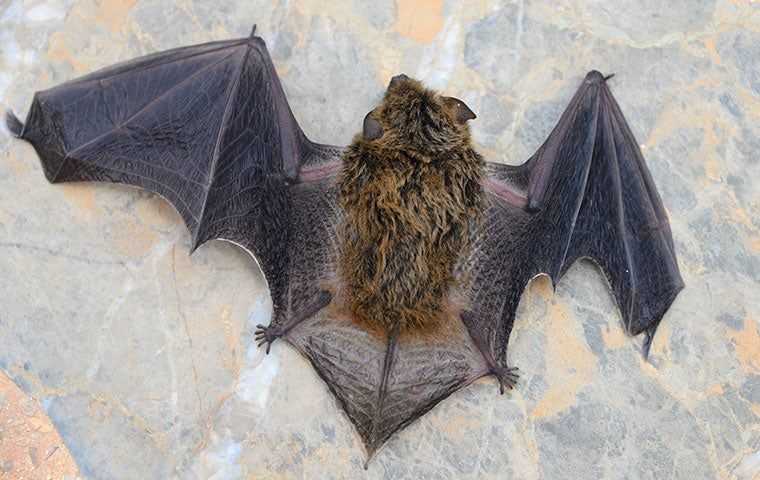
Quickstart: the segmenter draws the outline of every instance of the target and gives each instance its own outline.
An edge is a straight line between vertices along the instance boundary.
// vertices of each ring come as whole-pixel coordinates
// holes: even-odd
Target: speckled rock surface
[[[534,281],[524,293],[508,358],[524,372],[517,390],[499,397],[494,380],[484,379],[454,395],[391,440],[363,471],[364,453],[352,427],[310,365],[288,346],[276,344],[267,358],[251,342],[253,325],[267,322],[271,309],[262,275],[243,250],[215,241],[188,257],[189,235],[173,208],[148,192],[108,185],[47,185],[32,147],[0,133],[0,366],[23,390],[41,401],[85,478],[95,479],[384,478],[528,478],[757,479],[760,469],[760,2],[748,0],[649,1],[366,1],[251,1],[241,2],[138,0],[0,0],[0,106],[25,114],[33,92],[123,59],[178,46],[247,35],[254,22],[267,42],[295,114],[311,140],[346,145],[392,75],[403,71],[466,101],[480,116],[472,125],[479,148],[490,160],[521,164],[546,137],[587,69],[617,74],[610,84],[643,150],[667,208],[686,287],[664,319],[653,344],[650,364],[640,359],[641,338],[626,338],[606,283],[591,264],[578,263],[553,291],[545,278]]]
[[[57,431],[37,401],[25,394],[0,370],[0,478],[29,479],[44,478],[59,479],[76,477],[78,470],[75,463]]]

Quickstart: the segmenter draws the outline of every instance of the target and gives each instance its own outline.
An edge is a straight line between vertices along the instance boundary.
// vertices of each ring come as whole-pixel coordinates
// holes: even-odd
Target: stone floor
[[[640,356],[641,338],[628,338],[604,281],[591,264],[577,264],[553,291],[545,279],[534,281],[524,293],[508,357],[524,372],[517,390],[499,397],[494,380],[484,379],[454,395],[389,441],[363,471],[364,455],[357,435],[317,375],[294,350],[277,343],[267,358],[251,342],[252,326],[268,321],[271,307],[261,273],[243,250],[214,241],[188,256],[190,238],[175,210],[151,193],[107,185],[48,185],[32,148],[2,132],[0,141],[0,368],[25,394],[41,403],[77,465],[58,472],[95,479],[382,478],[657,479],[760,478],[760,4],[755,0],[673,0],[665,10],[654,0],[525,1],[353,0],[337,2],[305,1],[0,0],[0,105],[25,115],[34,92],[121,60],[177,46],[247,35],[254,22],[268,45],[297,119],[312,140],[346,145],[394,73],[405,72],[466,101],[479,116],[472,126],[479,150],[493,161],[521,163],[544,139],[588,69],[617,74],[610,84],[638,139],[667,208],[686,287],[663,320],[647,364]],[[39,470],[21,470],[31,458],[12,461],[16,446],[49,442],[6,426],[18,423],[12,412],[0,419],[0,478],[45,478],[47,443],[35,448]],[[15,386],[0,387],[0,410]]]

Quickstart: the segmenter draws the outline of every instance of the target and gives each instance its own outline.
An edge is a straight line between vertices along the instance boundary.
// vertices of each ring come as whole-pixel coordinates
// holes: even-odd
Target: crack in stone
[[[172,246],[172,268],[173,284],[177,301],[177,310],[183,322],[185,333],[187,337],[190,350],[190,357],[193,374],[196,393],[198,399],[199,411],[199,421],[203,416],[204,409],[199,387],[198,374],[195,359],[195,355],[192,338],[189,329],[187,320],[182,308],[182,303],[177,284],[176,267],[176,250],[175,246]]]
[[[119,260],[112,261],[100,260],[94,260],[90,258],[81,256],[68,254],[64,252],[47,247],[44,247],[16,242],[0,242],[0,248],[4,248],[22,250],[27,250],[46,254],[51,256],[84,263],[92,265],[104,265],[127,266],[127,262]]]

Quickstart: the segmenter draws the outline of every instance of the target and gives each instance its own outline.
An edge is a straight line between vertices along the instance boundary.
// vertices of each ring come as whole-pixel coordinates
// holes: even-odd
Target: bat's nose
[[[410,79],[407,75],[402,73],[397,75],[393,77],[392,78],[389,84],[389,88],[392,87],[396,86],[401,83]]]
[[[588,72],[585,78],[586,83],[596,84],[606,82],[610,78],[614,77],[614,73],[609,75],[605,76],[597,70],[593,70]]]
[[[585,82],[588,83],[602,83],[604,80],[604,76],[600,72],[596,70],[591,70],[593,71],[588,72],[585,78]]]

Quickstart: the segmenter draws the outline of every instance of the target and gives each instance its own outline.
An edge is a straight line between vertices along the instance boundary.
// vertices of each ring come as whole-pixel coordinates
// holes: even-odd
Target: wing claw
[[[17,138],[21,138],[23,134],[24,129],[24,125],[12,111],[8,110],[6,113],[6,125],[8,129],[13,136]]]

